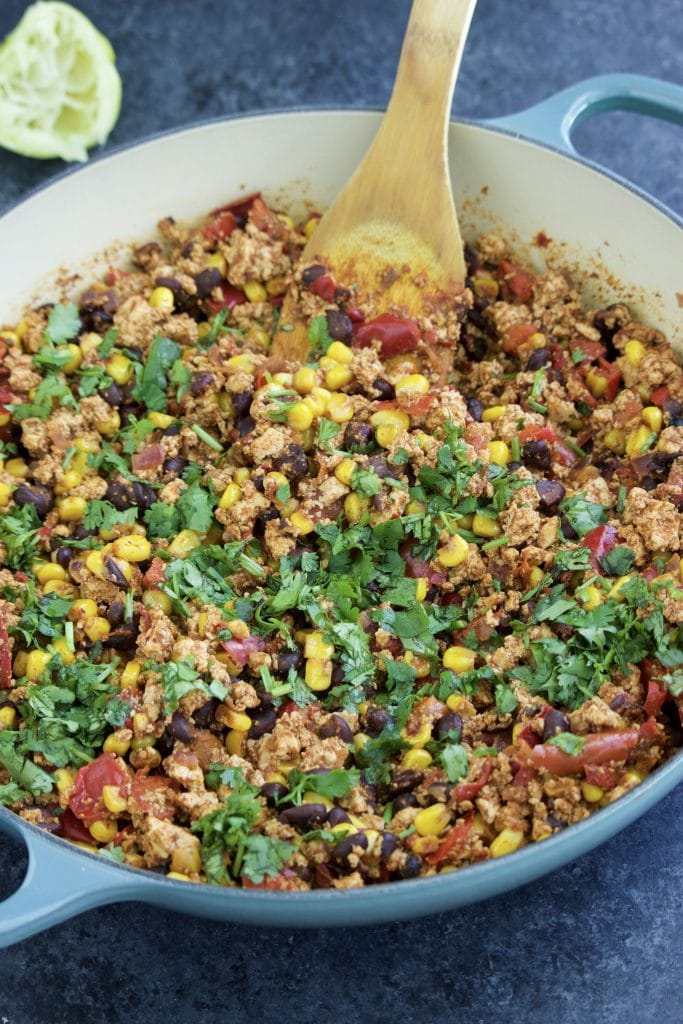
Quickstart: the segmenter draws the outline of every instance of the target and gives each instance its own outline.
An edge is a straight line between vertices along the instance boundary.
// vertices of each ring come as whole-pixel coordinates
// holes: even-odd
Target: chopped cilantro
[[[581,492],[572,497],[563,499],[558,508],[566,517],[570,525],[579,536],[583,536],[595,527],[602,524],[606,521],[606,513],[603,506],[589,500]]]
[[[443,747],[438,758],[443,767],[446,772],[449,782],[454,783],[467,775],[469,769],[468,756],[465,747],[458,743],[449,743]]]
[[[308,340],[311,350],[311,354],[313,358],[317,358],[322,355],[325,355],[329,347],[332,343],[334,339],[330,336],[325,315],[322,314],[317,316],[312,320],[308,330]]]
[[[585,738],[568,732],[562,732],[557,734],[547,741],[547,743],[556,746],[565,753],[574,756],[578,755],[582,750],[585,742]]]
[[[381,491],[381,480],[377,473],[371,468],[361,468],[359,465],[354,471],[351,481],[351,486],[353,490],[368,498],[375,496]]]
[[[512,687],[502,682],[496,684],[495,690],[496,708],[498,714],[511,714],[517,707],[519,703]]]
[[[166,390],[168,385],[167,378],[167,373],[181,354],[181,348],[177,343],[158,334],[152,343],[148,353],[146,362],[137,366],[136,382],[132,392],[135,400],[143,402],[148,410],[165,412],[167,408]]]
[[[131,524],[135,522],[137,517],[137,508],[132,508],[121,511],[115,508],[113,504],[107,500],[95,499],[90,499],[89,503],[83,518],[83,524],[86,529],[109,531],[115,526],[121,524]]]
[[[0,517],[0,541],[5,547],[7,552],[4,560],[9,568],[17,570],[29,570],[37,555],[38,543],[37,532],[41,522],[34,506],[28,504],[3,513]]]
[[[78,333],[82,326],[77,307],[73,301],[65,304],[58,304],[53,307],[49,315],[45,333],[54,344],[59,345],[72,340]]]
[[[68,405],[75,409],[79,408],[78,404],[66,382],[60,376],[53,373],[47,373],[36,389],[33,400],[29,403],[23,403],[10,406],[14,418],[21,421],[27,418],[34,417],[41,419],[47,419],[52,410],[52,404],[55,399],[59,405]]]
[[[626,575],[632,568],[635,558],[634,552],[628,547],[624,545],[617,545],[616,547],[598,559],[600,565],[609,576],[619,576]]]
[[[304,773],[297,769],[290,771],[288,777],[288,792],[278,803],[289,803],[299,806],[302,802],[304,792],[312,792],[332,800],[343,797],[348,796],[358,784],[360,779],[360,771],[356,769],[347,769],[340,768],[328,771],[323,774],[311,773]]]
[[[317,445],[325,451],[331,451],[331,446],[330,442],[339,434],[341,428],[339,424],[323,417],[321,417],[318,424]]]

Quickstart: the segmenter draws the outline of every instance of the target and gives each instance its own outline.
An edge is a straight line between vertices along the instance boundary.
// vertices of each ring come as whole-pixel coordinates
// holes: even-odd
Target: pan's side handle
[[[96,858],[78,854],[61,841],[22,829],[6,828],[11,835],[26,841],[29,857],[28,869],[20,887],[0,905],[0,949],[9,946],[92,908],[113,902],[141,897],[135,879],[131,882],[126,873],[117,871],[114,866]]]
[[[578,82],[530,108],[506,117],[483,121],[484,125],[503,129],[559,149],[571,155],[577,155],[570,137],[574,127],[583,120],[596,114],[613,110],[628,110],[657,117],[683,126],[683,86],[641,75],[615,73],[597,76]]]

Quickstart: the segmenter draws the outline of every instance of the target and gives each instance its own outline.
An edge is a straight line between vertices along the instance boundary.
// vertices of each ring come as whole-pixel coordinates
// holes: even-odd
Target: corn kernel
[[[426,578],[420,577],[415,580],[416,585],[415,594],[415,600],[420,602],[425,600],[428,588],[428,582]]]
[[[174,874],[179,875],[183,878],[193,874],[197,874],[201,871],[202,865],[201,856],[199,846],[195,843],[189,844],[177,847],[173,852],[171,858],[171,867]]]
[[[339,481],[347,486],[351,486],[352,481],[357,465],[352,459],[345,459],[336,466],[334,472],[335,476]]]
[[[306,238],[310,239],[313,234],[319,223],[320,218],[316,216],[311,218],[304,224],[303,232]]]
[[[102,337],[95,332],[88,332],[85,334],[80,336],[78,343],[80,349],[84,356],[96,351],[102,342]]]
[[[631,339],[624,345],[624,353],[627,359],[633,366],[637,366],[645,355],[645,346],[637,339]]]
[[[165,313],[173,312],[175,302],[174,295],[170,288],[161,286],[153,289],[148,299],[149,305],[153,308]]]
[[[149,609],[155,608],[160,610],[167,615],[171,613],[173,608],[173,603],[171,597],[163,591],[156,588],[152,588],[144,590],[142,597],[143,606]]]
[[[652,432],[650,428],[643,424],[643,425],[631,431],[627,438],[625,450],[627,456],[632,457],[636,456],[644,452],[647,448]]]
[[[370,736],[364,733],[358,733],[354,735],[353,742],[354,749],[358,751],[362,750],[367,744],[370,740]]]
[[[332,670],[332,665],[331,661],[322,659],[307,659],[305,669],[305,681],[311,690],[316,691],[323,691],[329,689],[331,684]]]
[[[624,431],[614,428],[605,434],[604,442],[605,446],[616,454],[624,454],[626,438]]]
[[[418,515],[425,511],[425,504],[416,500],[412,500],[406,505],[405,512],[406,515]]]
[[[115,785],[104,785],[102,789],[102,800],[107,810],[116,815],[120,814],[126,811],[127,807],[127,801],[121,794],[119,786]]]
[[[311,791],[305,791],[302,795],[302,803],[312,804],[313,803],[322,804],[327,810],[331,810],[334,806],[333,801],[328,797],[310,790]]]
[[[13,670],[15,677],[20,678],[26,674],[26,667],[28,655],[26,651],[19,651],[16,655],[13,662]]]
[[[244,292],[249,302],[254,303],[267,302],[268,294],[264,285],[255,281],[251,282],[247,282],[243,287]]]
[[[98,608],[96,603],[93,599],[82,598],[74,601],[68,613],[68,618],[72,621],[77,621],[81,619],[90,618],[97,615]]]
[[[410,374],[402,377],[395,383],[395,391],[396,395],[426,395],[430,389],[430,384],[428,379],[422,374]]]
[[[73,664],[76,659],[76,655],[69,647],[65,638],[64,637],[60,637],[53,640],[51,645],[53,649],[59,656],[63,664],[68,665]]]
[[[456,645],[447,648],[443,655],[442,661],[445,668],[453,671],[458,674],[469,672],[474,668],[477,653],[463,646]]]
[[[141,662],[135,659],[131,659],[122,670],[119,682],[122,688],[135,687],[141,671]]]
[[[333,391],[338,391],[352,382],[354,378],[354,374],[350,367],[342,364],[338,364],[326,372],[325,381],[326,387]]]
[[[411,651],[406,651],[403,657],[404,662],[414,669],[417,679],[425,678],[431,674],[431,665],[429,660],[418,655]]]
[[[68,798],[72,790],[75,778],[75,772],[69,769],[62,768],[55,771],[53,776],[58,793],[62,796]]]
[[[537,566],[531,569],[529,576],[529,582],[531,587],[536,587],[542,582],[545,577],[545,573],[542,568]]]
[[[502,441],[492,441],[487,444],[489,454],[490,462],[496,465],[502,466],[506,466],[510,460],[510,450],[507,444]]]
[[[325,388],[316,385],[312,388],[310,393],[303,400],[314,416],[320,416],[325,413],[330,396],[330,392]]]
[[[489,847],[491,857],[495,858],[506,855],[515,851],[524,843],[524,833],[520,831],[509,828],[505,828],[498,834]]]
[[[225,746],[228,753],[239,756],[243,753],[248,733],[240,730],[232,729],[227,734],[225,741]]]
[[[370,423],[373,428],[389,425],[393,425],[402,430],[407,430],[410,426],[410,416],[402,410],[397,409],[393,410],[389,409],[384,409],[372,414],[370,418]]]
[[[313,419],[313,414],[310,408],[302,400],[292,405],[287,412],[287,423],[291,428],[302,432],[306,430],[311,426]]]
[[[132,360],[121,354],[115,353],[109,357],[105,364],[105,368],[108,375],[120,386],[124,386],[132,380],[134,373],[134,366]]]
[[[663,419],[662,410],[656,406],[650,406],[643,409],[641,413],[641,417],[643,421],[650,430],[656,433],[659,433],[662,427]]]
[[[287,279],[282,276],[278,276],[267,281],[265,286],[268,296],[278,296],[283,294],[287,289]]]
[[[375,440],[380,447],[389,448],[396,440],[400,434],[401,428],[395,424],[391,423],[378,426],[375,430]]]
[[[144,537],[133,535],[121,537],[114,541],[112,550],[115,556],[125,559],[126,561],[135,563],[149,560],[151,553],[151,543]]]
[[[5,464],[5,469],[9,474],[18,479],[25,479],[29,474],[29,468],[25,460],[18,458],[10,458]]]
[[[131,742],[130,730],[122,729],[110,734],[104,741],[103,746],[104,752],[120,756],[124,756],[129,751]]]
[[[9,705],[0,706],[0,728],[13,729],[16,725],[18,716],[15,708]]]
[[[290,523],[295,530],[298,536],[302,536],[311,533],[315,528],[315,524],[313,520],[305,514],[298,511],[294,511],[289,518]]]
[[[600,787],[585,781],[581,783],[581,789],[584,799],[589,803],[595,803],[601,800],[604,795],[604,790]]]
[[[47,651],[33,650],[27,653],[25,671],[25,675],[30,681],[34,682],[40,679],[44,672],[51,658],[51,654]]]
[[[482,414],[482,420],[485,422],[492,422],[505,416],[506,406],[502,405],[495,405],[484,410]]]
[[[312,367],[304,366],[294,373],[292,379],[292,386],[299,394],[306,395],[310,394],[317,383],[317,373]]]
[[[75,487],[79,486],[83,479],[83,473],[79,468],[74,468],[66,471],[63,475],[61,482],[54,487],[55,493],[60,495],[65,494],[69,494]]]
[[[99,433],[107,437],[114,435],[121,428],[121,422],[118,410],[112,409],[109,415],[104,420],[97,420],[94,424]]]
[[[118,826],[116,821],[98,820],[89,825],[88,829],[95,840],[101,843],[108,843],[113,842],[118,832]]]
[[[586,610],[591,611],[600,605],[604,600],[603,593],[596,586],[592,584],[582,590],[580,598]]]
[[[235,483],[229,483],[226,487],[219,501],[219,508],[226,510],[229,509],[236,504],[240,497],[241,493],[240,487]]]
[[[431,721],[425,721],[420,726],[418,730],[414,732],[409,732],[404,728],[401,732],[401,738],[414,748],[423,749],[432,738],[432,725]]]
[[[424,770],[432,763],[432,757],[427,750],[420,748],[415,748],[410,750],[406,751],[401,760],[402,767],[407,769]]]
[[[610,589],[607,593],[607,597],[619,601],[624,600],[624,596],[620,593],[624,586],[635,576],[631,573],[623,576],[618,577]]]
[[[475,513],[472,524],[472,531],[478,536],[488,538],[495,538],[501,535],[501,529],[499,524],[496,520],[488,518],[478,513]]]
[[[70,358],[62,366],[63,372],[68,375],[75,373],[81,364],[83,357],[82,351],[78,345],[73,343],[70,343],[63,346],[59,346],[57,350],[60,353],[69,353]]]
[[[10,496],[12,492],[12,488],[7,484],[3,482],[0,482],[0,507],[5,507],[9,502]]]
[[[593,397],[597,399],[602,397],[605,393],[607,389],[607,379],[605,375],[596,370],[590,369],[586,376],[586,385]]]
[[[243,353],[229,358],[226,365],[243,370],[249,373],[253,373],[255,367],[255,363],[248,353]]]
[[[341,341],[335,340],[329,346],[326,355],[331,359],[340,364],[348,365],[353,362],[354,355],[352,349]]]
[[[158,428],[164,430],[171,426],[175,421],[171,415],[157,411],[150,411],[147,418]]]
[[[225,624],[231,633],[233,638],[245,640],[250,636],[249,626],[242,620],[238,619],[229,619]]]
[[[225,258],[220,252],[208,254],[206,257],[206,266],[213,268],[218,269],[222,276],[225,277],[227,270],[227,263]]]
[[[419,811],[415,817],[414,824],[417,833],[422,836],[437,836],[442,834],[448,827],[451,821],[451,817],[450,813],[444,804],[436,803]]]
[[[175,557],[182,558],[186,557],[201,544],[201,535],[194,530],[186,529],[179,532],[171,542],[168,547],[168,552]]]
[[[349,396],[343,393],[338,393],[334,394],[330,394],[327,400],[327,406],[326,411],[328,416],[333,422],[340,423],[347,422],[353,418],[354,407],[352,401]]]
[[[273,382],[284,387],[291,387],[293,379],[293,375],[289,372],[281,371],[273,374],[272,377]]]
[[[369,504],[368,499],[362,497],[355,493],[347,494],[344,500],[344,512],[347,519],[352,523],[357,523],[368,510]]]
[[[457,567],[467,558],[469,550],[469,545],[458,533],[449,537],[445,544],[437,550],[436,560],[445,567],[450,568]]]
[[[49,580],[65,580],[67,576],[66,570],[61,566],[55,563],[44,563],[34,569],[36,577],[41,584],[45,583]]]
[[[336,361],[327,355],[325,355],[320,357],[318,361],[320,369],[326,371],[332,369],[336,365],[338,365]]]
[[[304,657],[307,659],[311,658],[324,661],[332,658],[334,651],[334,645],[324,640],[322,631],[317,630],[310,633],[305,637],[304,648]]]
[[[95,616],[85,620],[83,624],[84,631],[86,635],[92,642],[96,642],[102,640],[108,635],[111,630],[111,626],[107,619],[101,616]]]
[[[238,712],[228,708],[221,711],[221,720],[228,728],[243,732],[248,732],[252,724],[251,720],[247,714]]]

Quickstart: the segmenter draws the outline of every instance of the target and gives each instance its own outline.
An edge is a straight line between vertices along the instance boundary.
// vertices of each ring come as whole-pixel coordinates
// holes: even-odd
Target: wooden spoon
[[[340,285],[354,286],[354,301],[370,302],[374,314],[390,311],[405,316],[425,315],[436,306],[443,308],[458,298],[464,287],[465,271],[463,245],[452,195],[447,154],[447,133],[454,85],[476,0],[414,0],[390,102],[377,134],[364,159],[321,220],[303,251],[303,265],[320,263],[328,269]],[[273,355],[295,361],[305,361],[309,348],[305,324],[297,315],[296,288],[284,298],[279,329],[273,341]]]

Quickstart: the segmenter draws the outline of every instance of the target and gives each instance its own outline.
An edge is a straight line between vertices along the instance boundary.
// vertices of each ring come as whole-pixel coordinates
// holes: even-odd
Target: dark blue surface
[[[64,1024],[68,1022],[213,1021],[313,1024],[369,1020],[514,1024],[683,1021],[680,995],[683,910],[683,845],[678,824],[683,813],[683,793],[679,790],[627,831],[584,859],[526,888],[478,906],[412,923],[332,932],[271,931],[196,920],[137,905],[103,908],[4,952],[0,960],[0,1022],[11,1024]],[[288,3],[205,0],[94,0],[78,4],[113,41],[124,81],[124,107],[109,145],[135,141],[149,132],[231,112],[307,104],[378,106],[386,103],[409,6],[406,0]],[[479,0],[456,97],[456,111],[467,117],[496,117],[526,106],[579,79],[607,71],[633,71],[682,82],[683,24],[680,0],[657,0],[645,7],[634,0],[518,0]],[[631,179],[683,214],[683,131],[630,114],[608,114],[579,127],[574,138],[579,150]],[[0,152],[0,210],[64,167],[57,162],[38,163]],[[18,886],[26,864],[21,846],[0,835],[0,898]],[[1,0],[0,36],[13,26],[25,6],[21,0]]]

